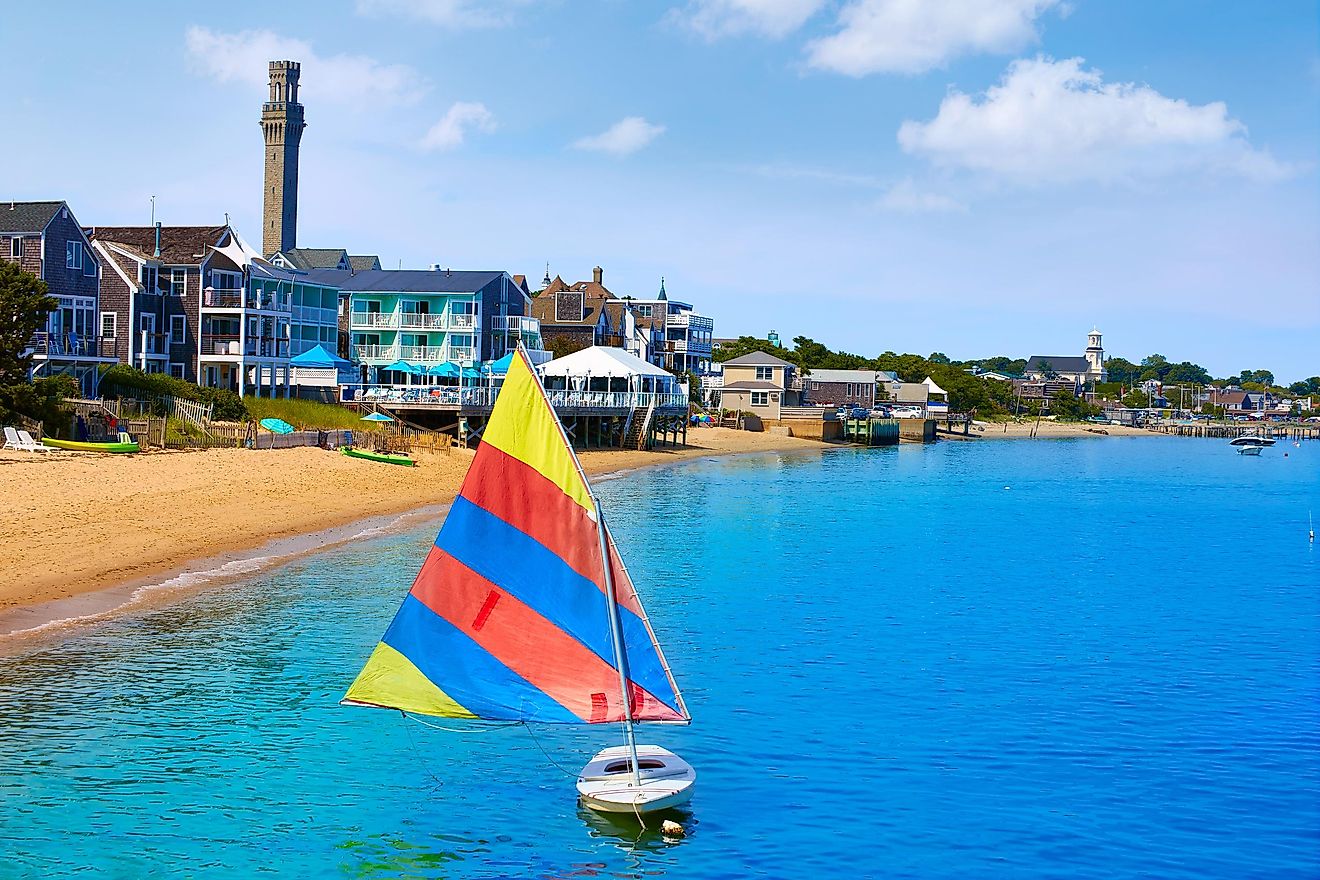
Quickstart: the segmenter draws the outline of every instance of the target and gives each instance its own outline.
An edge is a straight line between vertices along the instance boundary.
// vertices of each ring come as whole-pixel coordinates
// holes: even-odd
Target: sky
[[[1081,354],[1092,325],[1103,330],[1107,355],[1197,361],[1219,377],[1266,367],[1285,383],[1320,372],[1320,27],[1310,0],[1241,3],[1158,0],[378,0],[78,3],[18,4],[0,20],[0,71],[8,98],[6,134],[0,138],[0,197],[66,199],[84,225],[148,224],[152,209],[165,224],[220,224],[227,213],[244,237],[259,244],[263,157],[259,118],[269,59],[300,60],[307,127],[302,143],[298,244],[379,254],[386,267],[492,269],[581,281],[599,264],[616,295],[652,296],[660,287],[716,320],[716,335],[803,336],[864,356],[890,351],[970,357]]]

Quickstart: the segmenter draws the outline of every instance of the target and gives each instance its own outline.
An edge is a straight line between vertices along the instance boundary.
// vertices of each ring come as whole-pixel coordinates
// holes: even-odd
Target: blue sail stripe
[[[583,577],[544,545],[461,496],[455,500],[434,544],[486,579],[499,586],[569,634],[608,663],[614,663],[606,597],[595,583]],[[631,680],[677,711],[677,700],[642,620],[628,609],[620,606]]]
[[[469,637],[409,594],[381,640],[407,658],[433,683],[464,708],[483,719],[533,721],[559,723],[583,723],[582,719],[511,670]]]

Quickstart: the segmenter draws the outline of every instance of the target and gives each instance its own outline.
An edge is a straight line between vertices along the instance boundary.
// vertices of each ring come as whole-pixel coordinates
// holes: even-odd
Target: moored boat
[[[417,463],[405,454],[387,453],[379,453],[346,446],[341,448],[342,453],[347,456],[366,460],[412,467]]]
[[[633,725],[641,722],[687,724],[691,718],[588,481],[524,350],[519,346],[464,482],[403,604],[341,703],[479,723],[622,724],[625,743],[599,752],[578,775],[577,794],[585,807],[622,818],[672,809],[690,800],[697,775],[688,763],[661,746],[636,744]]]
[[[122,454],[128,454],[140,452],[140,445],[135,441],[97,442],[62,440],[53,438],[43,437],[41,441],[43,445],[53,448],[75,451]]]
[[[1266,447],[1273,446],[1276,442],[1275,438],[1259,434],[1252,434],[1238,437],[1230,441],[1230,445],[1241,447]]]

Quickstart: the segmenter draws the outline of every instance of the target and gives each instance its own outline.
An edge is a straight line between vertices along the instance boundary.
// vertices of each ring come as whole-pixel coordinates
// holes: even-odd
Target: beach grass
[[[367,430],[380,430],[380,426],[375,423],[362,421],[359,413],[338,405],[298,399],[262,398],[250,396],[243,398],[251,419],[278,418],[299,429],[344,429],[360,431]]]

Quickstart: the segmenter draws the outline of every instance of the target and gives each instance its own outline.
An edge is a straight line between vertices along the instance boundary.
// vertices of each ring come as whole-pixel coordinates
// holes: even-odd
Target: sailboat
[[[471,721],[623,725],[623,744],[606,748],[589,761],[576,780],[581,803],[602,812],[643,814],[680,806],[692,797],[697,773],[684,759],[657,745],[637,745],[633,726],[643,722],[686,724],[692,720],[585,474],[528,358],[520,346],[512,362],[469,471],[406,598],[341,703]]]

